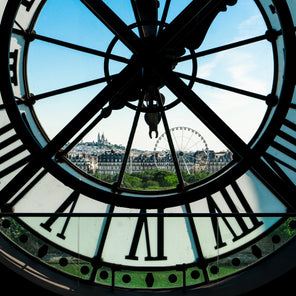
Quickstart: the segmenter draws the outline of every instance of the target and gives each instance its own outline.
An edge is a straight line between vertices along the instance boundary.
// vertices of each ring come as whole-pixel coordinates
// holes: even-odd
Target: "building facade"
[[[69,159],[75,166],[89,174],[100,174],[115,175],[120,172],[125,152],[122,150],[101,150],[95,145],[86,144],[84,145],[80,145],[79,149],[71,151],[68,156]],[[212,174],[220,170],[231,162],[233,158],[232,152],[227,151],[219,152],[209,151],[206,157],[201,157],[203,151],[198,151],[178,156],[180,170],[192,174],[202,171],[206,171]],[[130,173],[157,169],[171,171],[175,171],[175,164],[171,155],[163,152],[155,153],[150,151],[142,152],[136,151],[138,152],[132,152],[127,161],[126,167],[126,171]],[[100,139],[104,139],[103,134]]]

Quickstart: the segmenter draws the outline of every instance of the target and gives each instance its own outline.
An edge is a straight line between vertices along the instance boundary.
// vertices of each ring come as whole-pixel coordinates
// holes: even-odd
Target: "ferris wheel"
[[[181,170],[191,174],[201,171],[205,169],[208,163],[209,153],[208,146],[205,140],[201,134],[191,128],[187,127],[174,127],[169,130],[173,143],[179,166]],[[170,148],[166,133],[159,136],[154,147],[154,156],[156,167],[160,169],[173,169],[174,167],[173,161],[172,152]]]

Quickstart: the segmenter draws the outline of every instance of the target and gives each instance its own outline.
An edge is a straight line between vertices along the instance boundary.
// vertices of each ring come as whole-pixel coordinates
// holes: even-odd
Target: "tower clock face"
[[[258,281],[240,283],[244,276],[251,278],[277,256],[286,256],[287,249],[294,241],[296,222],[292,214],[296,208],[296,150],[295,33],[296,21],[294,0],[157,0],[4,0],[0,5],[1,62],[0,131],[0,175],[1,245],[11,256],[52,280],[55,291],[62,293],[99,293],[140,294],[144,291],[154,293],[179,293],[183,289],[189,294],[203,295],[214,292],[218,295],[235,295],[259,285]],[[225,283],[232,283],[232,291],[227,290]],[[261,281],[267,282],[268,272]],[[32,276],[34,282],[44,282]]]

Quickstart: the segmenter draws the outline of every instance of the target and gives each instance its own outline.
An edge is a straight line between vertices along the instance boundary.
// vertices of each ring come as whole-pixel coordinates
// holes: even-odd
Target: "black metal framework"
[[[81,0],[81,7],[87,10],[112,33],[111,42],[106,42],[106,51],[99,50],[40,34],[33,30],[47,2],[42,0],[7,1],[1,22],[0,31],[5,53],[1,55],[2,74],[0,110],[3,124],[0,128],[0,162],[3,166],[0,177],[4,180],[0,187],[1,240],[10,240],[15,249],[23,248],[29,259],[43,264],[68,278],[78,278],[85,284],[107,293],[117,288],[158,291],[184,289],[193,294],[200,287],[248,270],[249,265],[266,261],[272,256],[274,249],[280,251],[282,245],[293,243],[295,231],[295,200],[296,122],[294,118],[295,104],[295,68],[296,64],[295,17],[288,2],[279,0],[254,0],[268,29],[265,34],[198,51],[217,15],[237,5],[238,0],[194,0],[169,23],[168,15],[174,1],[164,0],[162,14],[158,15],[158,0],[131,0],[131,8],[136,22],[128,25],[112,10],[112,5],[98,0]],[[230,165],[205,180],[189,185],[184,181],[170,130],[168,112],[181,105],[203,123],[235,156]],[[67,153],[96,126],[109,118],[114,111],[127,108],[135,112],[119,176],[115,184],[107,184],[80,171],[67,160]],[[214,54],[255,44],[262,41],[270,44],[273,54],[273,80],[270,93],[266,95],[198,77],[198,59]],[[35,41],[103,58],[103,76],[87,81],[33,95],[30,91],[27,64],[31,44]],[[143,115],[149,128],[149,136],[158,135],[158,124],[162,123],[174,162],[178,184],[175,189],[156,191],[129,190],[123,187],[123,180],[136,132],[139,128],[139,118]],[[247,144],[206,102],[195,88],[196,83],[266,102],[266,112],[256,132]],[[105,86],[51,139],[39,121],[35,106],[40,100],[101,84]],[[174,258],[168,246],[175,238],[169,233],[177,225],[188,234],[180,246],[180,253],[190,245],[192,257]],[[82,247],[74,248],[72,240],[80,242],[80,226],[86,231],[85,225],[89,225],[89,231],[96,234],[89,244],[97,245],[88,251],[86,236],[81,241]],[[119,256],[113,260],[111,249],[117,247],[116,235],[122,238],[123,229],[129,239]],[[130,57],[121,56],[113,50],[119,42],[131,52]],[[190,72],[174,71],[176,66],[189,61],[192,66]],[[160,91],[164,86],[175,96],[168,103]],[[207,251],[206,237],[202,228],[205,224],[212,239],[208,244],[211,251]],[[120,63],[122,69],[114,74],[110,68],[111,61]],[[48,192],[48,199],[41,202],[36,196]],[[77,270],[69,271],[69,261],[76,262]],[[268,205],[260,213],[258,204],[264,202]],[[52,187],[53,193],[41,188]],[[265,247],[267,240],[272,247]],[[58,260],[51,260],[57,253]]]
[[[177,192],[173,198],[163,199],[163,203],[174,205],[184,203],[184,198],[188,201],[194,201],[197,195],[203,198],[203,192],[210,190],[206,184],[184,187],[179,165],[174,152],[175,148],[170,140],[170,133],[164,111],[181,102],[204,123],[236,156],[233,166],[238,167],[231,172],[232,176],[237,169],[240,174],[248,169],[251,161],[256,165],[251,169],[257,173],[262,180],[274,178],[271,170],[267,178],[268,167],[262,161],[258,159],[274,136],[280,117],[285,115],[288,105],[281,100],[277,108],[278,112],[269,128],[265,131],[262,140],[258,141],[257,135],[261,135],[270,114],[277,104],[276,86],[277,82],[277,51],[275,43],[281,32],[274,30],[266,19],[267,30],[266,34],[194,54],[191,46],[191,54],[178,58],[178,50],[174,57],[179,62],[192,59],[233,48],[255,43],[262,40],[267,40],[273,45],[274,57],[274,79],[272,93],[266,96],[195,77],[197,64],[194,64],[192,75],[175,73],[166,65],[173,63],[169,60],[161,67],[160,60],[167,51],[161,52],[162,43],[172,44],[174,40],[166,41],[169,30],[165,30],[166,34],[157,33],[160,40],[152,49],[143,44],[130,27],[126,25],[103,3],[95,3],[91,2],[85,3],[101,21],[109,23],[110,30],[115,32],[116,38],[120,40],[132,51],[133,55],[129,63],[127,59],[113,54],[109,52],[105,53],[59,40],[36,34],[33,30],[34,21],[28,30],[24,30],[16,21],[13,33],[19,36],[24,36],[26,41],[25,55],[32,40],[40,40],[57,45],[87,53],[105,57],[106,65],[110,59],[129,64],[120,74],[115,75],[111,81],[108,73],[105,77],[36,95],[31,95],[28,88],[23,98],[19,98],[19,103],[23,102],[30,106],[37,100],[48,98],[52,96],[79,89],[95,84],[109,81],[107,87],[92,100],[55,138],[51,140],[48,146],[43,148],[39,155],[44,154],[49,160],[54,156],[57,161],[66,161],[63,156],[76,144],[95,126],[102,120],[110,116],[113,109],[123,108],[124,104],[131,105],[125,97],[135,99],[146,96],[147,107],[134,106],[147,114],[160,112],[169,141],[180,185],[177,190],[181,190],[181,195]],[[266,117],[254,138],[247,144],[199,98],[197,94],[191,90],[193,81],[265,101],[269,107],[266,113]],[[165,107],[157,98],[150,104],[145,84],[155,89],[155,93],[164,82],[177,97],[177,101]],[[127,204],[133,203],[138,206],[144,206],[157,207],[162,201],[163,192],[153,193],[141,192],[142,198],[138,198],[139,192],[130,192]],[[102,201],[114,200],[116,204],[126,205],[120,195],[125,189],[121,187],[121,182],[117,182],[114,186],[103,185],[110,188],[111,192],[98,192],[93,185],[91,189],[86,183],[81,189],[85,192],[93,191],[96,196],[100,195]],[[187,13],[192,13],[193,9],[202,10],[199,3],[195,9],[194,5],[186,9],[183,15],[176,19],[174,26],[178,26],[178,22],[188,18]],[[168,0],[159,27],[163,29],[165,25],[165,15],[170,6]],[[66,150],[61,150],[72,136],[76,136]],[[148,70],[148,76],[140,76],[141,67]],[[190,79],[189,88],[184,84],[180,78]],[[125,157],[122,167],[122,172],[125,171],[128,157]],[[73,183],[70,176],[65,176],[65,182]],[[158,76],[156,84],[149,76],[154,75]],[[131,145],[134,134],[132,131],[129,142]],[[160,107],[149,107],[153,102]],[[279,185],[274,190],[280,191],[281,185]],[[154,193],[155,197],[144,198]],[[222,6],[214,13],[217,13],[226,5]],[[118,191],[118,198],[112,193]],[[130,90],[135,88],[134,93],[130,94]],[[228,180],[233,177],[222,176]],[[110,106],[103,107],[108,101]],[[89,120],[96,114],[94,121]],[[286,70],[287,75],[293,71]],[[257,142],[255,146],[251,147],[253,142]],[[126,151],[126,155],[130,155],[130,151]],[[150,54],[151,49],[156,54]],[[289,34],[293,35],[293,28]],[[137,53],[143,48],[141,54]],[[212,188],[217,188],[210,183]],[[270,184],[277,184],[278,181]],[[137,85],[141,85],[140,89]]]
[[[162,268],[157,266],[149,267],[125,266],[99,262],[104,248],[102,243],[94,258],[89,258],[69,252],[69,250],[54,245],[44,238],[40,239],[38,233],[29,232],[24,228],[15,235],[16,225],[14,221],[19,221],[16,216],[23,217],[41,216],[48,217],[47,222],[56,220],[56,215],[45,213],[32,215],[32,213],[14,214],[9,214],[2,214],[0,230],[2,238],[9,238],[16,249],[22,253],[24,248],[26,257],[30,253],[29,259],[34,260],[37,264],[44,263],[52,268],[61,276],[66,274],[70,278],[77,279],[81,285],[96,285],[103,288],[102,292],[109,293],[120,287],[130,293],[129,288],[143,290],[150,289],[152,293],[163,292],[168,289],[175,289],[177,293],[181,291],[190,293],[191,289],[218,282],[221,279],[225,280],[234,273],[239,275],[241,271],[249,270],[250,266],[267,261],[275,250],[280,251],[284,246],[293,244],[296,240],[284,234],[288,230],[295,234],[296,224],[295,218],[281,220],[265,234],[252,241],[240,248],[233,254],[226,254],[213,260],[206,259],[201,256],[198,261],[191,264],[184,264]],[[156,217],[163,228],[163,222],[168,223],[168,219],[175,217],[184,218],[184,215],[172,215],[161,213],[147,215],[143,209],[140,214],[132,215],[127,213],[115,214],[111,212],[101,214],[95,213],[91,214],[71,213],[58,215],[58,217],[64,216],[68,218],[74,218],[107,217],[103,236],[103,240],[106,240],[107,233],[112,219],[123,217],[129,218],[134,217],[139,217],[131,247],[126,257],[131,260],[137,260],[137,250],[140,237],[137,232],[146,232],[147,220],[152,217]],[[251,215],[217,214],[198,214],[186,213],[190,223],[194,223],[191,217],[209,217],[213,218],[234,217],[246,217]],[[158,249],[156,257],[152,256],[148,240],[147,245],[147,255],[146,259],[151,261],[166,260],[162,248]],[[280,214],[270,213],[261,214],[253,213],[253,218],[266,217],[287,217],[295,216],[295,213]],[[58,235],[65,240],[65,227]],[[69,266],[76,266],[74,270],[69,270]],[[245,257],[247,253],[249,257],[247,264]],[[243,291],[243,289],[234,288],[235,291]],[[270,244],[270,248],[266,249],[266,243]],[[56,259],[51,260],[53,254]],[[195,237],[196,244],[199,238]],[[162,241],[159,247],[166,242]],[[11,215],[16,220],[10,219]],[[202,249],[198,250],[202,255]]]

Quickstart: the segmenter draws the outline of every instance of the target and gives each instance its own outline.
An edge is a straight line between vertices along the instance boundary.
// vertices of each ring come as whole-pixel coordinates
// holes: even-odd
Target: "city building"
[[[69,160],[77,167],[89,174],[105,174],[114,175],[120,172],[125,152],[124,147],[111,144],[104,135],[99,133],[98,136],[98,142],[93,142],[79,143],[68,155]],[[205,153],[205,151],[198,151],[186,153],[181,152],[177,152],[177,156],[181,171],[185,171],[190,174],[193,174],[202,171],[206,171],[210,173],[215,173],[224,167],[232,161],[233,157],[232,153],[228,151],[215,152],[214,150],[210,150]],[[171,153],[163,151],[156,152],[154,151],[135,151],[133,150],[128,158],[126,166],[126,171],[130,173],[158,169],[170,171],[175,171],[175,165]]]

